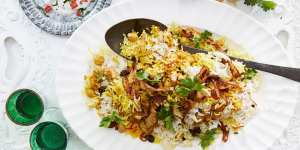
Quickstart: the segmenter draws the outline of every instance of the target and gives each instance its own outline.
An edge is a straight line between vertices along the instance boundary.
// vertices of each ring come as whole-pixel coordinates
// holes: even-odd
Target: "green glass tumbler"
[[[42,99],[35,91],[28,89],[21,89],[14,91],[8,98],[6,104],[6,112],[8,116],[14,123],[25,126],[34,124],[35,123],[39,121],[42,116],[44,111],[44,107]]]
[[[68,138],[66,129],[64,127],[57,123],[47,121],[49,122],[43,122],[39,124],[32,130],[30,138],[30,143],[32,150],[65,150],[67,145],[67,138]]]

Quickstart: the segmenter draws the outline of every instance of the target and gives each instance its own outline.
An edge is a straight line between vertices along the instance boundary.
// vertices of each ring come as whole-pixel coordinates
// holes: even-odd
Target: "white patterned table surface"
[[[0,150],[19,150],[30,149],[29,144],[29,135],[33,126],[25,127],[19,127],[10,122],[5,114],[4,103],[5,105],[5,99],[10,92],[18,88],[26,87],[36,89],[45,99],[46,111],[41,121],[49,120],[58,121],[64,124],[67,128],[69,132],[69,141],[67,149],[74,150],[89,150],[89,148],[73,133],[64,120],[58,107],[54,84],[56,67],[65,42],[67,41],[68,37],[59,37],[48,34],[42,31],[31,23],[20,8],[18,0],[0,0]],[[243,5],[239,1],[236,7],[254,17],[267,26],[274,35],[277,35],[284,45],[288,53],[298,67],[300,66],[300,0],[277,0],[279,7],[273,12],[265,13],[258,7],[251,8]],[[288,127],[280,139],[278,139],[270,149],[275,150],[300,150],[300,102],[296,111]],[[113,5],[124,0],[113,0]],[[5,46],[1,47],[5,39]],[[297,99],[300,101],[300,92]],[[13,37],[4,39],[8,36]]]

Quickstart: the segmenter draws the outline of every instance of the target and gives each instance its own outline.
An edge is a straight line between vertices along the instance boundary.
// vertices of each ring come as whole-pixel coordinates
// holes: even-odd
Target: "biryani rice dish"
[[[256,104],[253,97],[258,81],[256,70],[248,68],[241,63],[230,59],[228,55],[249,59],[252,59],[248,54],[230,46],[230,41],[223,37],[214,34],[208,31],[186,26],[172,24],[165,32],[154,26],[148,30],[141,33],[133,32],[124,35],[124,40],[121,44],[121,54],[129,60],[116,56],[108,57],[104,53],[95,54],[90,73],[85,76],[86,83],[84,88],[89,107],[95,110],[100,117],[99,122],[99,127],[115,129],[121,133],[125,133],[144,141],[163,145],[165,149],[171,149],[177,146],[192,146],[196,140],[203,149],[207,149],[217,138],[221,138],[223,142],[230,140],[230,134],[238,134],[255,112]],[[208,54],[199,53],[191,54],[182,50],[182,44],[210,51]]]

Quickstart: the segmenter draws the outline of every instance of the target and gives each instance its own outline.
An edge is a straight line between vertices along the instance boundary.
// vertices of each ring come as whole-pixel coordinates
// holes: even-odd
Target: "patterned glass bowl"
[[[37,26],[43,30],[51,34],[63,36],[71,35],[81,24],[83,22],[88,18],[94,14],[100,11],[104,8],[109,6],[112,0],[19,0],[20,5],[23,10],[28,18]]]

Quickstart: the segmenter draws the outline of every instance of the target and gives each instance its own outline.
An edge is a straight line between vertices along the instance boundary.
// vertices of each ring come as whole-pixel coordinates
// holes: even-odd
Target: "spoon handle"
[[[300,68],[295,68],[279,66],[267,64],[261,63],[256,62],[242,59],[229,56],[232,60],[237,60],[244,63],[247,67],[270,73],[287,78],[295,81],[300,82]],[[188,46],[183,46],[183,50],[184,50],[191,53],[208,53],[207,51],[190,47]]]
[[[299,68],[295,68],[279,66],[267,64],[260,63],[251,61],[243,60],[241,61],[248,67],[252,68],[266,72],[267,72],[280,76],[290,79],[295,81],[300,82],[300,70]]]

